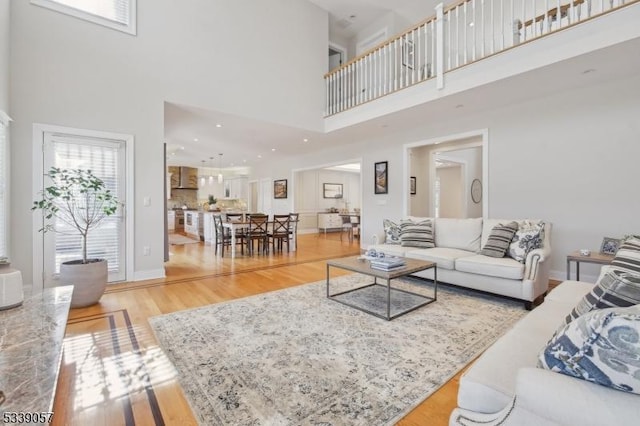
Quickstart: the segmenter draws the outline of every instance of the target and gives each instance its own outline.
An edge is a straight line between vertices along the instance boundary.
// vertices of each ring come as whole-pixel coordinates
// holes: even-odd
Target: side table
[[[590,256],[583,256],[579,251],[575,251],[567,255],[567,280],[571,279],[570,278],[571,272],[570,264],[572,261],[576,263],[576,280],[579,281],[580,279],[580,263],[588,263],[605,265],[610,264],[614,257],[613,255],[598,253],[591,252]]]

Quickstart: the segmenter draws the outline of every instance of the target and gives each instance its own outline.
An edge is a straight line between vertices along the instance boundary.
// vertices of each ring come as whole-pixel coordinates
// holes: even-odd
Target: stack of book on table
[[[376,258],[375,260],[371,260],[370,263],[371,268],[380,270],[385,271],[389,271],[397,269],[404,267],[406,263],[404,259],[399,257],[386,257],[382,258]]]

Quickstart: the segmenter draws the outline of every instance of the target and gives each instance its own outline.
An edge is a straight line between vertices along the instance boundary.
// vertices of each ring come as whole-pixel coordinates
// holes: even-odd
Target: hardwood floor
[[[296,252],[231,259],[215,257],[212,247],[201,244],[171,245],[171,260],[166,265],[166,279],[111,285],[99,304],[90,307],[71,310],[66,331],[63,358],[54,406],[53,425],[187,425],[196,424],[178,383],[175,371],[158,346],[147,321],[149,317],[289,287],[324,279],[326,259],[359,253],[359,242],[340,241],[339,233],[326,236],[300,235]],[[459,374],[397,424],[404,425],[447,425],[450,411],[455,407]]]

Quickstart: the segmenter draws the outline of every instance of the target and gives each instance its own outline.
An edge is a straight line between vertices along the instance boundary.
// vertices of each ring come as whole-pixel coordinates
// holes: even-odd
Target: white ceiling
[[[435,14],[435,7],[442,0],[308,0],[312,3],[329,12],[329,34],[336,34],[343,38],[350,38],[369,24],[379,18],[392,11],[413,24]]]
[[[502,107],[579,87],[597,84],[633,76],[640,72],[640,40],[633,40],[525,73],[430,102],[329,133],[318,133],[232,115],[218,111],[210,111],[183,105],[165,103],[165,138],[168,150],[167,160],[169,165],[210,166],[212,156],[214,168],[219,167],[218,154],[223,153],[222,167],[250,167],[276,156],[294,157],[301,154],[328,149],[344,144],[377,138],[413,127],[418,123],[422,125]],[[367,3],[378,9],[394,3],[404,6],[414,1],[360,0],[312,0],[316,3],[338,8],[344,3],[360,5]],[[586,74],[584,70],[596,70]],[[223,127],[216,127],[219,122]]]

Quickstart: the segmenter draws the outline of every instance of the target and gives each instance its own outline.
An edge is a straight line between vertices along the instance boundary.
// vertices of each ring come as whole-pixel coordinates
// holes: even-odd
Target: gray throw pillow
[[[635,274],[616,269],[613,267],[606,267],[600,278],[591,291],[582,298],[565,319],[566,324],[586,313],[593,310],[616,307],[626,307],[638,304],[640,303],[640,274]]]
[[[640,274],[640,239],[633,236],[628,238],[621,244],[612,261],[611,264],[614,268],[625,271]]]
[[[425,248],[431,248],[435,247],[435,241],[433,233],[433,224],[431,220],[426,220],[421,222],[405,221],[401,221],[400,227],[401,231],[400,237],[402,246]]]
[[[612,308],[599,310],[587,313],[559,330],[539,355],[538,367],[596,383],[600,385],[640,395],[640,306],[636,305],[625,308]]]
[[[519,225],[515,220],[504,225],[503,224],[499,224],[493,227],[486,243],[479,254],[497,258],[501,258],[505,256],[515,234],[519,230]]]

